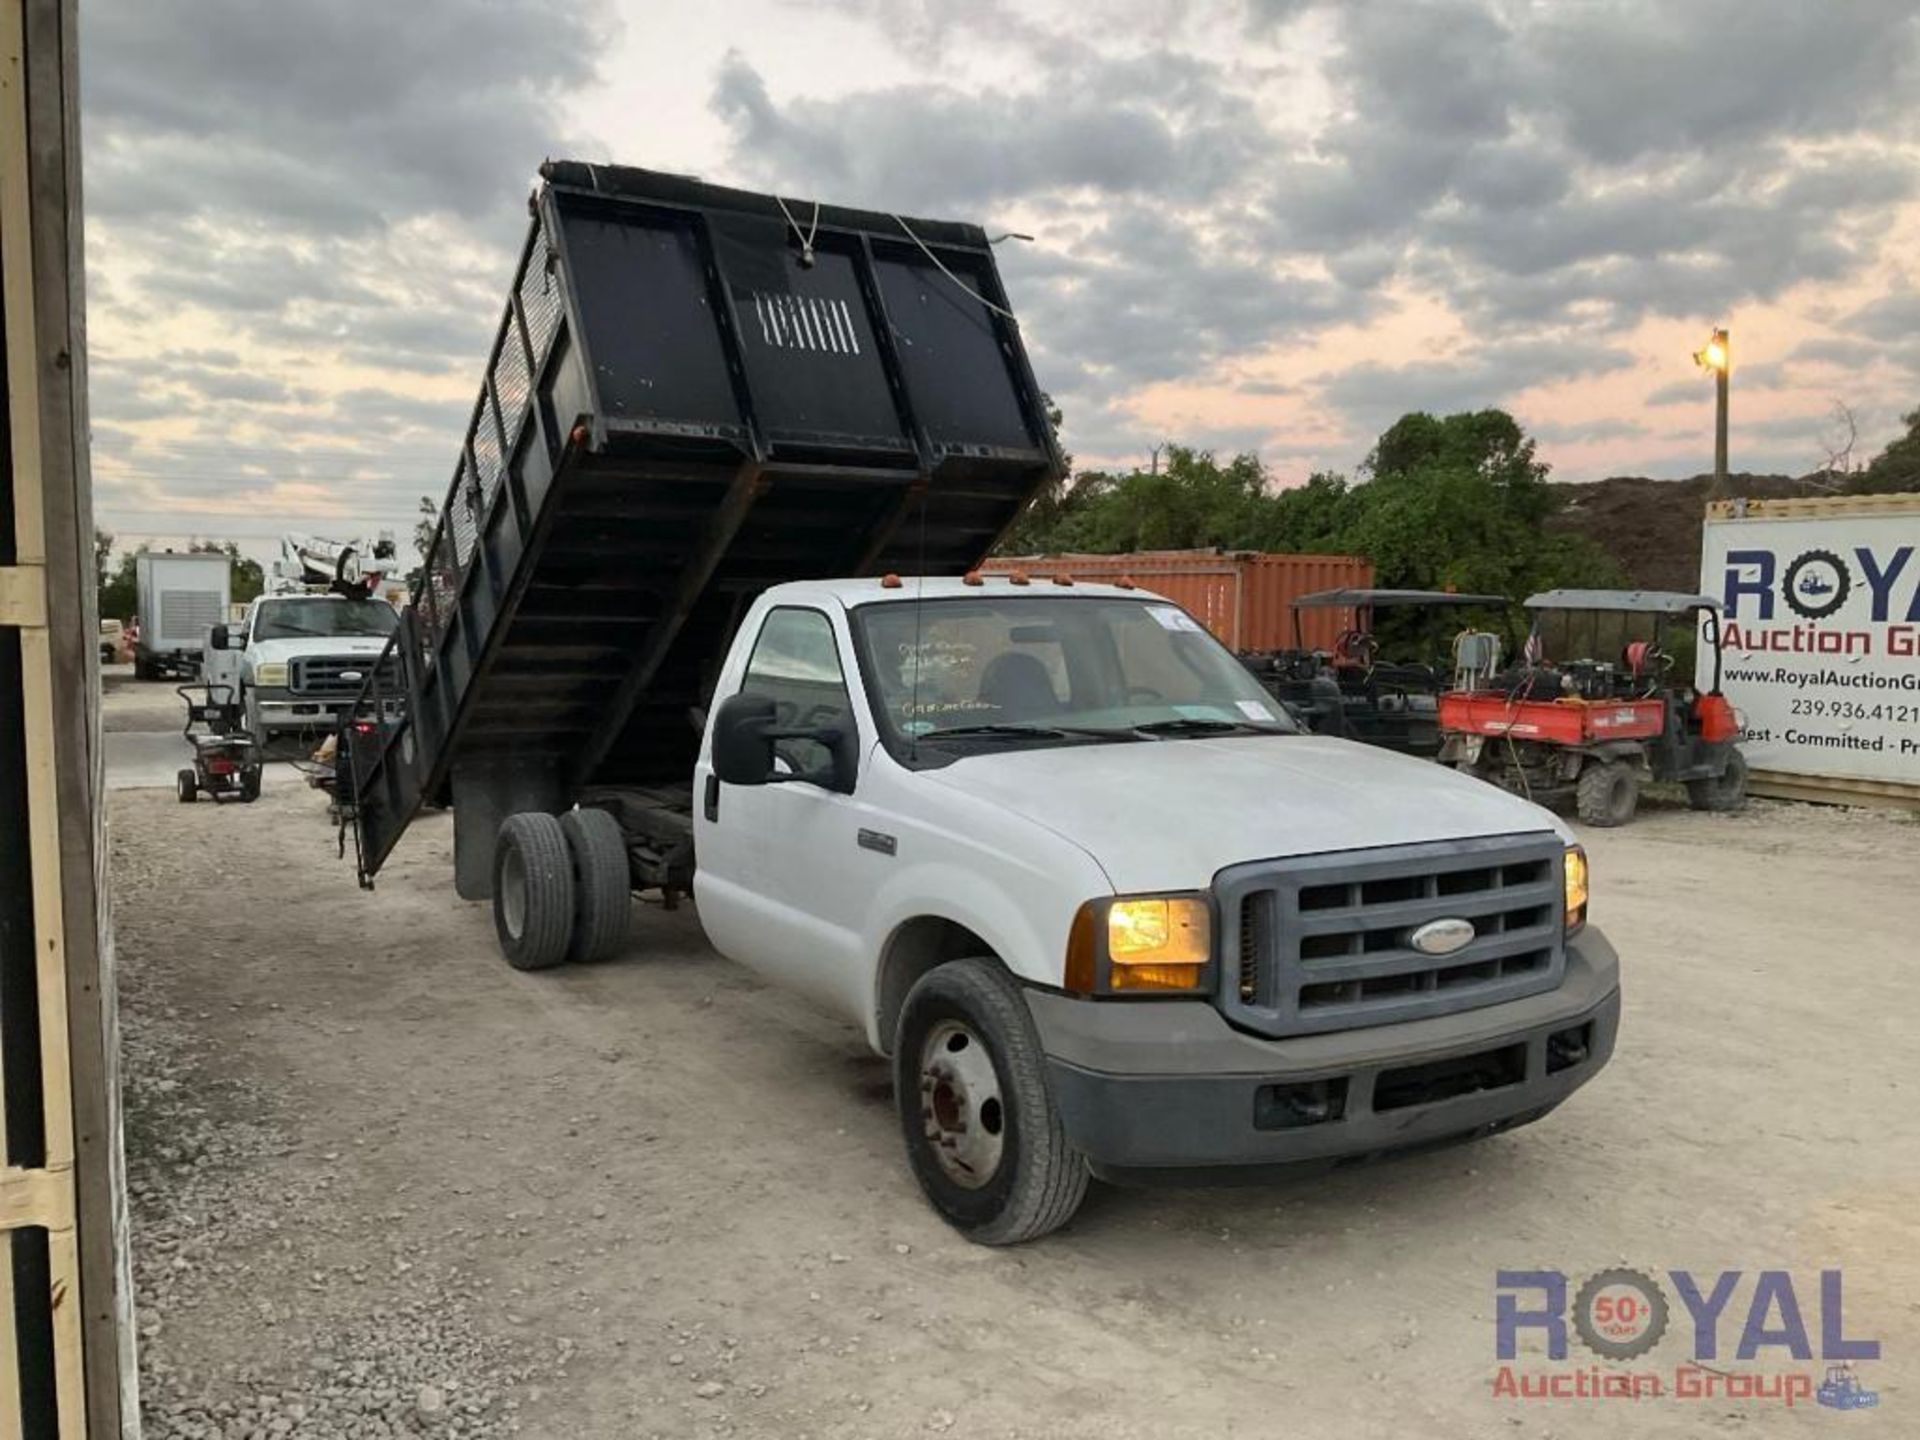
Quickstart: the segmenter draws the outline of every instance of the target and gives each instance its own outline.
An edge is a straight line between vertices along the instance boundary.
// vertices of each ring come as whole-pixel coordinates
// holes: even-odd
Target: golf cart
[[[1344,588],[1308,594],[1293,601],[1294,648],[1239,657],[1266,689],[1314,733],[1340,736],[1427,759],[1439,752],[1438,697],[1449,685],[1443,662],[1447,640],[1435,632],[1432,616],[1471,609],[1506,611],[1510,603],[1505,597],[1419,590]],[[1331,651],[1312,650],[1303,642],[1302,610],[1341,608],[1353,611],[1353,625],[1339,635]],[[1404,655],[1411,648],[1413,659],[1382,659],[1383,643],[1376,629],[1376,612],[1389,609],[1425,612],[1412,624],[1390,627],[1401,634],[1412,629],[1418,638],[1408,645],[1386,642]],[[1473,649],[1491,670],[1501,648],[1500,636],[1466,629],[1452,639],[1456,669],[1467,636],[1480,637]]]
[[[1520,665],[1440,697],[1441,760],[1546,805],[1573,799],[1581,820],[1597,826],[1618,826],[1632,819],[1643,781],[1683,781],[1693,809],[1721,811],[1739,808],[1746,798],[1746,765],[1737,747],[1741,723],[1721,690],[1721,637],[1718,602],[1708,596],[1656,591],[1554,590],[1535,595],[1525,602],[1535,621]],[[1703,693],[1676,671],[1677,660],[1666,644],[1672,622],[1692,623],[1701,616],[1701,641],[1712,649],[1713,686]],[[1551,617],[1566,617],[1555,628],[1569,651],[1577,654],[1583,629],[1586,654],[1615,657],[1548,661],[1545,630]]]

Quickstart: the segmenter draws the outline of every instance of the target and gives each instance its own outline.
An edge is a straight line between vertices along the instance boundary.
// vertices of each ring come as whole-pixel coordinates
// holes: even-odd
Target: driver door
[[[866,901],[878,882],[863,862],[880,858],[859,848],[861,803],[833,788],[829,754],[817,740],[782,740],[775,747],[777,782],[761,785],[721,785],[704,758],[696,775],[696,894],[704,927],[722,953],[859,1020],[868,990],[860,934]],[[801,606],[781,606],[766,612],[737,692],[772,699],[780,726],[859,727],[833,622],[823,611]]]

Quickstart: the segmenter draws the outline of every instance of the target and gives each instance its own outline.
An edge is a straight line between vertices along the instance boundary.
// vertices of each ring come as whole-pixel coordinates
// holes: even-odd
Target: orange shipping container
[[[1078,554],[993,558],[982,568],[994,574],[1021,571],[1036,577],[1068,576],[1091,582],[1110,583],[1123,577],[1184,607],[1232,650],[1257,652],[1291,648],[1296,643],[1291,601],[1302,595],[1335,588],[1372,586],[1373,572],[1370,562],[1354,556],[1202,550],[1166,550],[1116,554]],[[1351,609],[1301,611],[1301,634],[1308,648],[1331,649],[1339,634],[1356,623]]]

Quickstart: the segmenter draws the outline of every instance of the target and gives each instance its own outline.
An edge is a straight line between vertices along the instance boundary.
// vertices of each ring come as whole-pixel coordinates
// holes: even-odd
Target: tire
[[[238,798],[243,803],[253,803],[260,797],[262,784],[262,771],[256,767],[242,771],[238,787]]]
[[[541,970],[559,965],[568,958],[576,907],[574,873],[560,821],[550,814],[530,812],[508,816],[499,831],[494,864],[493,908],[499,945],[509,964],[519,970]]]
[[[190,769],[180,769],[176,776],[176,794],[179,801],[185,804],[193,804],[197,798],[198,791],[195,773]]]
[[[1726,767],[1719,776],[1689,781],[1686,785],[1690,807],[1700,811],[1729,812],[1743,808],[1747,798],[1747,765],[1738,749],[1729,749]]]
[[[1044,1055],[1019,986],[994,959],[976,958],[943,963],[921,978],[908,995],[894,1037],[895,1103],[912,1168],[933,1209],[965,1237],[982,1245],[1011,1245],[1039,1238],[1066,1224],[1080,1206],[1090,1177],[1083,1157],[1072,1147],[1047,1085]],[[933,1134],[943,1134],[949,1144],[936,1144]]]
[[[558,819],[571,856],[575,886],[575,911],[568,962],[591,962],[609,958],[625,944],[630,929],[631,881],[624,835],[613,816],[602,809],[582,808],[567,812]]]
[[[1588,764],[1579,774],[1576,790],[1576,808],[1581,820],[1593,826],[1607,828],[1620,826],[1631,820],[1637,807],[1640,780],[1634,766],[1621,761],[1601,761]]]

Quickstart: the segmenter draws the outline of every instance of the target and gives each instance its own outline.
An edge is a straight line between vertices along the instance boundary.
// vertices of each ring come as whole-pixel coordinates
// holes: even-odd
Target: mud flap
[[[555,814],[567,809],[559,762],[549,757],[493,759],[452,768],[451,781],[454,815],[454,852],[456,892],[465,900],[491,900],[495,853],[500,824],[510,815],[531,810]]]

